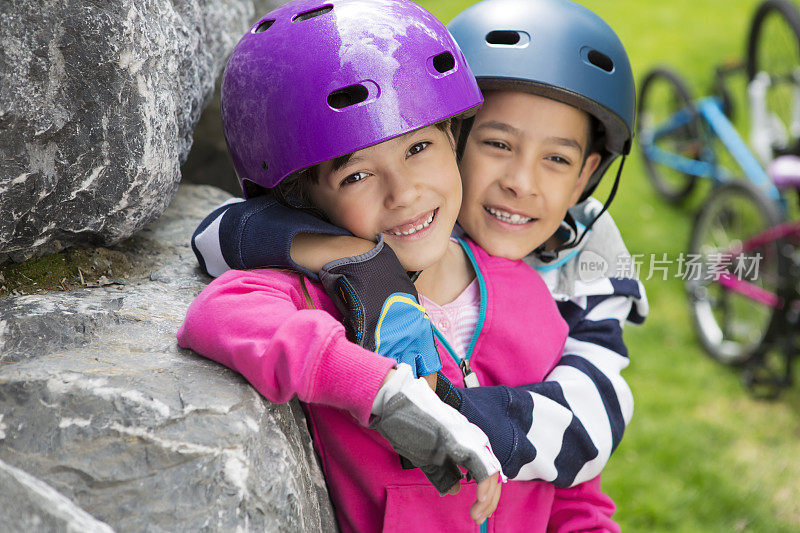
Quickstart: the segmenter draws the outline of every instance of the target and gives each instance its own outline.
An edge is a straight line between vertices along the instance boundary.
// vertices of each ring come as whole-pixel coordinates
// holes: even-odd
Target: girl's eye
[[[505,142],[501,141],[485,141],[485,144],[502,150],[510,151],[510,147]]]
[[[432,142],[427,141],[423,141],[417,143],[410,147],[407,152],[406,157],[410,157],[419,153],[427,148]]]
[[[353,184],[366,178],[370,175],[365,172],[358,172],[347,176],[342,180],[341,185]]]

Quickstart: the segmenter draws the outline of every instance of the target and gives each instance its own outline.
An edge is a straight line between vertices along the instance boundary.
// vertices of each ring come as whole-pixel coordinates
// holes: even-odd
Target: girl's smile
[[[410,240],[415,239],[423,238],[431,231],[429,231],[436,218],[436,214],[438,211],[438,207],[426,213],[407,222],[402,223],[389,229],[385,230],[384,234],[398,238],[406,238]]]

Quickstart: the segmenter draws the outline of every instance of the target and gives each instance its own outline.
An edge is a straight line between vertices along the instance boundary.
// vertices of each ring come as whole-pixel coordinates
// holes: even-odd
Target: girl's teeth
[[[433,210],[430,215],[426,221],[422,224],[420,224],[407,231],[403,232],[386,232],[394,235],[398,235],[407,236],[415,233],[427,227],[432,223],[434,216],[435,212]]]
[[[533,220],[533,218],[520,215],[516,213],[512,214],[489,207],[485,209],[496,218],[502,221],[513,224],[524,224]]]

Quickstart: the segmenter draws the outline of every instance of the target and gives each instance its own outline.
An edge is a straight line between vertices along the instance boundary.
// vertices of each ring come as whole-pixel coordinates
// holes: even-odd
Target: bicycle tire
[[[790,154],[800,155],[800,140],[797,132],[791,132],[792,111],[787,104],[797,83],[791,80],[796,69],[800,68],[800,12],[795,4],[787,0],[766,0],[760,4],[754,13],[748,35],[746,62],[746,70],[748,81],[752,81],[760,71],[768,72],[773,83],[767,97],[767,107],[771,114],[778,118],[788,134],[788,142],[783,146],[773,145],[773,157]],[[765,27],[772,17],[777,17],[790,31],[783,39],[795,43],[793,57],[785,62],[785,69],[780,69],[773,65],[767,65],[765,60],[760,59],[760,52],[767,47],[767,43],[776,40],[777,31],[766,32]],[[789,54],[792,47],[788,44],[780,47],[782,54]],[[792,86],[785,89],[781,88],[781,84]],[[784,70],[781,72],[774,72],[774,70]]]
[[[773,334],[780,322],[781,311],[748,298],[711,280],[686,280],[686,286],[693,326],[704,350],[714,359],[726,365],[741,366],[766,353],[777,339]],[[724,250],[737,242],[742,242],[752,235],[781,223],[784,219],[781,210],[750,182],[737,180],[719,186],[698,212],[692,231],[689,247],[689,256],[700,256],[704,265],[711,263],[706,259],[712,253]],[[768,241],[754,251],[762,255],[760,262],[760,279],[753,281],[762,288],[776,295],[783,295],[783,284],[789,271],[788,259],[781,253],[782,241]],[[719,235],[726,233],[726,226],[739,226],[727,242],[714,242]],[[749,209],[761,223],[754,223],[754,218],[746,213]]]
[[[653,116],[658,112],[652,107],[658,107],[652,95],[660,84],[665,86],[674,99],[674,105],[669,108],[669,115],[683,108],[688,109],[692,117],[687,125],[679,129],[674,137],[670,136],[665,145],[674,140],[676,149],[667,151],[685,152],[681,149],[684,145],[697,152],[695,145],[708,146],[700,119],[686,85],[676,73],[669,69],[661,67],[649,71],[642,81],[637,107],[637,137],[648,177],[659,195],[669,203],[677,205],[685,201],[696,186],[697,176],[682,173],[665,165],[657,163],[648,157],[646,147],[642,142],[650,136],[642,133],[652,126]],[[667,117],[659,117],[663,120]]]

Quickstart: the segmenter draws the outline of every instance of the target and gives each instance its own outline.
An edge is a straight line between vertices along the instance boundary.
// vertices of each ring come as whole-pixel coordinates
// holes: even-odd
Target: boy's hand
[[[364,254],[375,247],[375,243],[371,241],[357,237],[348,235],[316,234],[302,233],[295,236],[292,241],[290,251],[292,260],[300,266],[313,272],[319,272],[328,263],[337,259]]]
[[[415,377],[428,375],[437,372],[442,367],[436,347],[430,319],[418,302],[418,292],[392,250],[379,235],[378,243],[364,254],[342,258],[328,263],[320,270],[320,278],[328,294],[343,314],[350,340],[369,350],[410,365]]]

